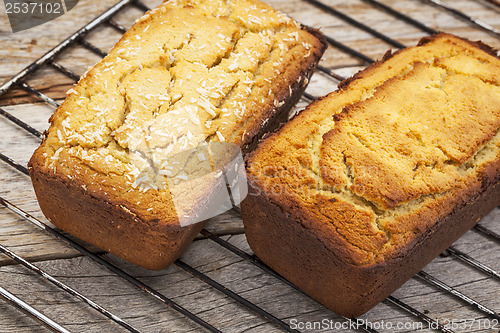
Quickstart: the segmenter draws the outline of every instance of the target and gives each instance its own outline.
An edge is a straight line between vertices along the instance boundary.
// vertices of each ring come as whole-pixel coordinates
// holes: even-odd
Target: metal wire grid
[[[126,6],[134,6],[144,11],[150,10],[142,2],[133,0],[122,0],[23,70],[0,87],[0,98],[14,87],[19,87],[36,96],[48,104],[58,108],[59,103],[26,83],[24,80],[44,66],[49,66],[76,81],[80,77],[56,61],[56,57],[69,47],[77,43],[103,58],[106,53],[84,39],[87,33],[100,25],[109,25],[122,34],[127,30],[112,18]],[[177,311],[189,319],[211,332],[221,332],[217,328],[149,286],[143,283],[108,261],[102,258],[19,208],[14,204],[0,197],[0,204],[80,252],[138,288]],[[68,293],[78,298],[114,322],[131,332],[140,331],[80,293],[50,275],[0,244],[0,251],[22,265]],[[176,260],[176,265],[268,321],[288,332],[298,332],[283,321],[237,294],[181,260]],[[491,318],[500,319],[500,314],[455,289],[424,271],[420,271],[415,277],[450,294]],[[267,266],[256,257],[249,254],[205,229],[201,234],[272,276],[302,292],[289,282]],[[339,11],[318,0],[304,0],[360,29],[384,41],[397,48],[405,48],[403,44]],[[69,332],[65,328],[4,289],[0,285],[0,296],[16,307],[54,331],[59,332]],[[454,332],[423,313],[393,296],[389,296],[384,302],[392,305],[406,312],[417,319],[434,325],[440,332]],[[500,280],[500,274],[493,269],[451,246],[446,252],[470,266],[496,280]],[[431,34],[437,32],[420,22],[376,0],[362,0],[365,2],[386,12],[395,18],[404,21],[425,32]],[[457,10],[437,0],[421,0],[430,3],[500,38],[500,32],[494,28]],[[0,108],[0,113],[3,117],[39,139],[43,139],[43,134],[26,123]],[[330,45],[360,59],[367,64],[375,62],[371,58],[327,36],[327,40]],[[0,160],[28,176],[27,168],[0,152]],[[479,224],[474,229],[500,243],[500,235]],[[335,80],[340,81],[345,78],[322,66],[318,66],[318,70]],[[370,332],[378,332],[366,325],[362,325],[359,331]],[[315,100],[315,96],[306,93],[302,96],[307,100]],[[497,6],[495,0],[486,0]],[[348,322],[356,319],[343,318]],[[238,207],[233,207],[235,211],[239,213]]]

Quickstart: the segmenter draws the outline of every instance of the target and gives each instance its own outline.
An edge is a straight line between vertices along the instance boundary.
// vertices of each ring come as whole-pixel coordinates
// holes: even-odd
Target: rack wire
[[[53,107],[59,107],[58,102],[27,83],[26,79],[44,67],[49,66],[73,80],[77,81],[79,76],[55,60],[59,55],[72,46],[79,45],[101,57],[106,56],[105,52],[85,39],[86,35],[100,25],[108,25],[121,34],[127,30],[113,19],[115,15],[128,6],[133,6],[143,11],[150,9],[140,1],[122,0],[72,35],[39,59],[27,67],[0,87],[0,99],[14,88],[20,88]],[[6,199],[0,197],[0,205],[70,246],[97,263],[107,268],[113,273],[183,315],[188,319],[210,332],[221,332],[214,323],[209,323],[172,300],[110,262],[24,211]],[[175,265],[236,302],[243,307],[284,331],[298,332],[283,320],[251,302],[182,260],[176,260]],[[0,245],[0,251],[28,269],[73,296],[78,298],[110,320],[131,332],[140,332],[136,328],[79,292],[63,283],[4,246]],[[415,277],[434,287],[439,289],[481,312],[486,317],[500,320],[500,315],[490,308],[455,289],[427,272],[421,271]],[[255,257],[204,228],[201,234],[242,259],[283,283],[293,288],[297,292],[303,292]],[[397,48],[405,48],[404,44],[374,29],[319,0],[300,0],[307,2],[361,30]],[[0,286],[0,296],[52,330],[58,332],[68,332],[64,327],[15,296]],[[439,332],[454,332],[442,324],[394,296],[390,296],[384,302],[412,316],[416,319],[433,325]],[[445,252],[492,279],[500,280],[500,274],[492,268],[452,246]],[[498,30],[491,26],[437,0],[421,0],[431,4],[495,36],[500,37]],[[436,33],[434,29],[409,16],[404,14],[377,0],[361,0],[375,7],[381,9],[396,19],[403,21],[429,34]],[[357,58],[366,64],[374,63],[374,59],[338,41],[331,36],[326,36],[330,46]],[[36,138],[42,139],[44,135],[30,125],[0,107],[0,115]],[[0,159],[23,174],[28,175],[28,168],[0,152]],[[478,223],[474,230],[499,243],[500,235]],[[317,70],[337,82],[341,81],[345,78],[333,70],[319,65]],[[366,324],[358,325],[360,331],[369,332],[378,332]],[[310,102],[318,97],[304,92],[303,98]],[[355,319],[341,318],[352,323]],[[235,206],[234,211],[239,214],[239,209]]]

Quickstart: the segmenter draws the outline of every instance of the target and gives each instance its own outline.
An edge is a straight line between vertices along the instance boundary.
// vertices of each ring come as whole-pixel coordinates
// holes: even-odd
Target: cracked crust
[[[228,142],[238,145],[244,154],[254,147],[257,138],[286,119],[289,110],[303,91],[326,46],[324,39],[318,31],[303,27],[267,5],[255,0],[224,1],[220,0],[179,0],[167,2],[145,14],[120,40],[105,58],[85,74],[50,119],[51,125],[42,144],[30,159],[29,170],[42,211],[54,225],[82,239],[133,263],[149,269],[162,269],[172,263],[202,228],[204,223],[180,227],[178,216],[194,212],[213,196],[209,182],[202,179],[205,164],[213,163],[198,151],[188,154],[181,154],[205,142]],[[171,184],[180,185],[183,207],[174,207]],[[190,177],[194,178],[189,187],[182,185],[182,181]],[[178,158],[172,164],[172,155]]]
[[[386,55],[383,60],[367,68],[341,84],[338,90],[315,102],[260,145],[248,158],[248,177],[253,189],[241,206],[248,240],[254,252],[273,268],[336,312],[348,316],[358,316],[386,297],[454,241],[499,203],[500,153],[500,60],[483,45],[466,41],[451,35],[439,34],[425,40],[417,47]]]

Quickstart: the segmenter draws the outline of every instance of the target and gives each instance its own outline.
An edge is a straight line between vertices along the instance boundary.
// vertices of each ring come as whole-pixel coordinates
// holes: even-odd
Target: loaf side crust
[[[340,84],[339,89],[315,102],[266,140],[249,156],[247,171],[252,190],[241,206],[248,241],[255,253],[270,266],[318,300],[340,314],[353,317],[362,314],[386,297],[465,232],[499,203],[498,186],[500,175],[500,136],[498,132],[498,101],[492,103],[492,109],[478,109],[477,122],[485,126],[476,137],[477,124],[473,121],[466,123],[464,132],[471,131],[470,140],[453,151],[454,146],[447,134],[433,136],[434,141],[427,141],[425,130],[419,139],[423,148],[405,151],[403,146],[392,152],[390,142],[380,148],[374,138],[383,140],[401,132],[401,127],[413,125],[411,121],[394,123],[395,131],[384,122],[393,107],[390,95],[415,75],[424,75],[450,65],[449,58],[460,57],[460,75],[471,75],[462,86],[472,86],[478,75],[482,76],[483,83],[497,93],[489,94],[484,98],[497,98],[500,94],[496,89],[500,80],[500,63],[495,54],[481,45],[445,33],[422,40],[421,46],[386,55],[383,59]],[[489,69],[479,74],[466,74],[476,69],[465,61],[479,58],[481,64]],[[416,163],[433,155],[440,157],[428,165]],[[403,172],[409,163],[414,179],[407,180]],[[392,156],[399,156],[391,166],[393,170],[384,168]],[[446,89],[446,80],[437,80],[435,87]],[[428,187],[412,188],[418,182],[427,181]],[[373,107],[378,99],[382,99],[387,107]],[[418,122],[420,115],[416,109],[410,118]],[[442,170],[437,178],[429,166]],[[439,147],[430,151],[430,142],[434,142]],[[478,93],[470,95],[479,99],[486,95]],[[380,151],[380,160],[370,150]],[[406,112],[395,108],[395,115]],[[418,137],[418,130],[407,137]],[[372,131],[362,132],[368,126],[372,126]],[[419,159],[411,160],[420,152]],[[398,177],[389,177],[393,171]],[[428,63],[440,68],[433,69]],[[350,138],[346,133],[356,134]]]
[[[247,240],[254,253],[267,265],[322,304],[339,314],[349,318],[359,317],[390,295],[431,261],[451,245],[482,218],[500,204],[500,186],[497,182],[482,189],[482,193],[474,193],[471,200],[463,202],[449,214],[438,219],[434,227],[425,231],[421,236],[408,245],[406,249],[399,249],[397,255],[385,261],[363,266],[346,263],[338,254],[342,252],[343,245],[335,231],[328,228],[308,228],[304,220],[319,217],[303,216],[297,209],[285,210],[282,202],[261,195],[253,188],[246,199],[242,203],[242,212]],[[319,219],[320,223],[328,222]]]
[[[204,222],[181,227],[169,188],[158,186],[151,178],[141,184],[136,162],[137,156],[150,155],[149,163],[156,163],[168,149],[170,140],[174,152],[192,148],[198,142],[228,142],[238,145],[245,154],[254,146],[256,138],[285,120],[290,109],[302,92],[326,46],[324,39],[318,31],[303,27],[261,2],[244,0],[229,2],[212,0],[200,1],[169,1],[145,14],[120,40],[105,58],[85,74],[50,120],[51,125],[42,144],[35,152],[29,163],[30,174],[42,211],[54,225],[94,245],[137,265],[150,269],[162,269],[173,262],[204,226]],[[199,181],[184,190],[186,214],[194,212],[213,197],[209,184]],[[192,156],[186,160],[186,170],[198,171]],[[170,170],[153,175],[166,184]],[[259,39],[261,35],[264,41],[245,51],[249,43]],[[224,86],[224,76],[234,86]],[[178,123],[187,124],[185,129],[179,129]],[[154,164],[154,170],[161,169],[161,164]],[[203,128],[194,133],[190,128]],[[203,44],[203,38],[207,38],[208,44]]]

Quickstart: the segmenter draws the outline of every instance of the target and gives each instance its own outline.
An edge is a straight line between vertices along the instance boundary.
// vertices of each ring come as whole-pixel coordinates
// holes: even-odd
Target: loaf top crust
[[[205,142],[228,142],[241,146],[249,142],[259,131],[266,119],[290,97],[293,85],[301,81],[321,55],[325,46],[314,31],[306,29],[273,8],[256,0],[174,0],[166,2],[145,14],[124,35],[106,57],[83,76],[51,118],[46,138],[31,160],[30,167],[80,186],[86,193],[121,206],[145,219],[168,221],[176,217],[168,187],[168,181],[181,182],[189,176],[193,178],[204,173],[202,162],[210,158],[198,152],[194,154],[181,154]],[[185,186],[186,207],[192,207],[200,197],[191,193],[202,193],[207,184],[200,180]],[[176,163],[167,163],[168,157],[177,155]]]
[[[248,176],[255,189],[291,215],[306,228],[317,230],[320,241],[330,244],[344,261],[353,265],[373,265],[402,256],[417,242],[432,234],[432,227],[459,205],[468,204],[484,187],[499,181],[500,141],[500,61],[493,52],[482,44],[469,42],[447,34],[440,34],[423,40],[417,47],[405,49],[393,55],[387,53],[384,59],[340,84],[338,90],[315,102],[261,144],[248,160]]]

